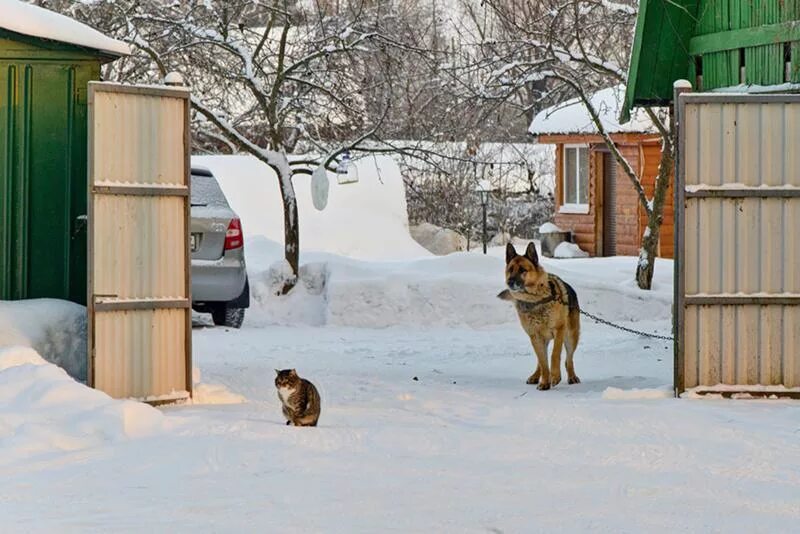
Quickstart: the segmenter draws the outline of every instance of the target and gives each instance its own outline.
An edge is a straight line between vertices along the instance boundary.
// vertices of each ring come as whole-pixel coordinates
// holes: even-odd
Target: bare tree
[[[493,53],[475,60],[475,68],[484,72],[479,88],[490,100],[519,101],[519,93],[531,80],[545,80],[548,88],[536,97],[540,100],[561,100],[566,96],[576,96],[583,102],[604,142],[636,192],[642,209],[647,218],[636,273],[637,284],[643,289],[651,288],[665,198],[673,174],[674,152],[670,119],[662,112],[650,109],[645,110],[661,137],[662,145],[660,164],[653,196],[649,198],[643,185],[642,176],[622,154],[600,120],[600,113],[589,97],[598,89],[626,82],[626,64],[636,17],[635,3],[625,0],[621,3],[605,0],[484,0],[483,4],[495,19],[500,28],[490,43]],[[475,0],[461,0],[473,4]]]
[[[282,293],[287,293],[295,284],[299,266],[299,222],[292,176],[312,173],[319,165],[333,171],[346,151],[389,152],[394,148],[380,144],[379,133],[392,106],[386,89],[392,77],[380,67],[390,60],[390,52],[414,50],[385,27],[393,13],[379,2],[351,0],[346,8],[334,12],[325,2],[297,2],[293,0],[190,0],[177,3],[106,1],[89,6],[93,17],[101,12],[116,34],[133,44],[140,53],[130,62],[137,65],[136,81],[163,77],[168,71],[180,71],[193,88],[194,132],[197,142],[222,150],[247,152],[271,167],[279,181],[284,213],[284,255],[293,275],[283,284]]]

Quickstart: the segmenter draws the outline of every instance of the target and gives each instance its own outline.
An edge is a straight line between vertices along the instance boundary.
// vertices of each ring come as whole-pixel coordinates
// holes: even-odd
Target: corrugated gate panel
[[[800,223],[800,96],[774,95],[767,96],[683,94],[679,100],[679,131],[683,141],[680,145],[677,205],[681,206],[676,243],[682,246],[677,272],[678,324],[676,389],[725,385],[800,387],[800,268],[800,240],[797,233]]]
[[[154,401],[178,400],[191,394],[191,313],[189,243],[189,161],[188,90],[127,86],[99,83],[90,85],[91,134],[90,155],[90,267],[89,286],[90,384],[115,397],[131,397]]]

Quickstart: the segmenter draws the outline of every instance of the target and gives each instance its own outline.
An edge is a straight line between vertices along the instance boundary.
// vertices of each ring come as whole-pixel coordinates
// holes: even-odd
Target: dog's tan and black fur
[[[506,250],[506,266],[505,275],[508,288],[498,295],[500,299],[513,301],[522,327],[530,338],[538,363],[536,370],[528,379],[528,384],[538,384],[538,389],[547,390],[561,382],[560,366],[562,347],[566,348],[567,355],[565,364],[569,385],[581,382],[575,372],[573,359],[580,335],[580,311],[577,295],[572,287],[558,277],[546,272],[540,264],[534,244],[530,242],[524,255],[518,255],[513,245],[509,243]],[[547,360],[547,348],[551,340],[553,344],[550,365]]]

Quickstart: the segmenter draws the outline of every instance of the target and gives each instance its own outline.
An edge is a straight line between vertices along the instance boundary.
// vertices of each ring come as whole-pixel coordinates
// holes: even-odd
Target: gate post
[[[677,399],[684,390],[684,361],[683,342],[684,320],[684,263],[683,259],[684,249],[684,187],[685,181],[683,165],[683,158],[685,151],[685,138],[683,130],[684,114],[685,108],[681,98],[682,94],[691,92],[692,88],[691,83],[686,80],[676,80],[673,86],[674,90],[672,116],[674,123],[673,132],[674,136],[673,144],[675,148],[674,163],[674,219],[675,223],[674,232],[674,270],[673,325],[674,375],[673,380],[674,394]]]

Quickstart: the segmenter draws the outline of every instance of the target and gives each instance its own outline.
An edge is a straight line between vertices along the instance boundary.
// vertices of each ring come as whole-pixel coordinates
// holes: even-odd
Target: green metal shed
[[[0,299],[10,300],[45,297],[65,299],[85,304],[86,298],[87,108],[88,81],[100,79],[101,65],[130,52],[127,45],[113,40],[78,22],[50,11],[15,0],[0,0],[0,165]]]
[[[669,104],[672,99],[674,80],[687,78],[700,90],[708,91],[740,85],[751,90],[759,86],[779,87],[783,91],[794,88],[786,84],[800,84],[800,0],[640,0],[635,36],[632,49],[623,119],[627,120],[629,112],[633,107]]]

